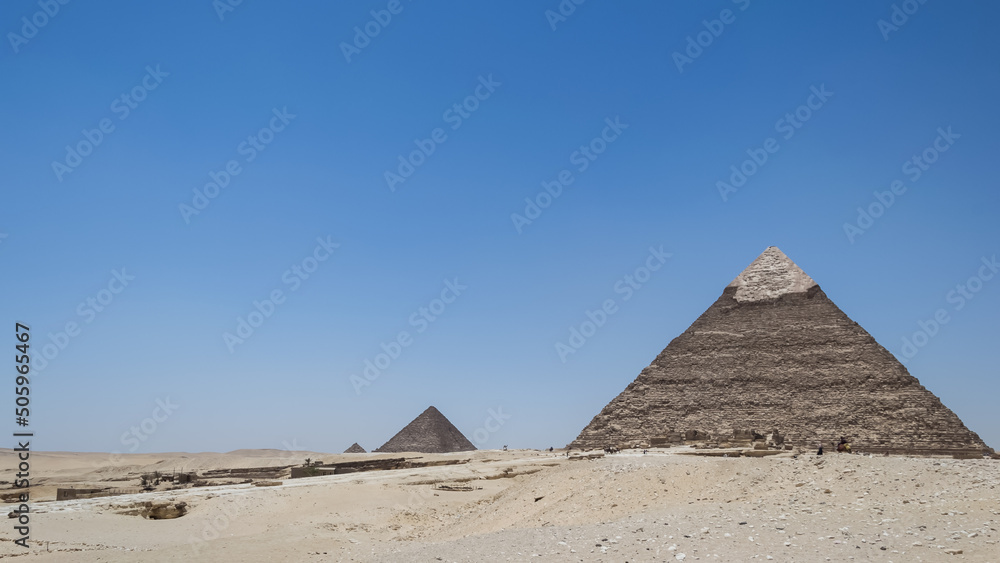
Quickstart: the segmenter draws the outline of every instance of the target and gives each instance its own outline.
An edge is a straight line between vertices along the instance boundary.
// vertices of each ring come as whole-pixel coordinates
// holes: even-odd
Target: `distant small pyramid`
[[[403,452],[444,453],[464,451],[473,451],[477,449],[450,421],[432,405],[374,452]]]
[[[724,442],[757,432],[783,435],[784,444],[812,448],[847,436],[857,452],[881,453],[979,455],[990,448],[894,357],[825,295],[818,284],[776,247],[768,247],[728,285],[718,299],[690,327],[672,341],[635,380],[597,414],[568,447],[578,449],[689,441]]]
[[[357,443],[355,442],[348,448],[343,453],[367,453],[367,451]]]

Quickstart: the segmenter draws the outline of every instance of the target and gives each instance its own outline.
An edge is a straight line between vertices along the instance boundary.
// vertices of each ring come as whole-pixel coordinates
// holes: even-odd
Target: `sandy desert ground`
[[[726,458],[682,455],[683,449],[621,453],[593,460],[568,460],[562,452],[486,451],[436,455],[408,454],[426,460],[469,459],[463,464],[281,480],[278,486],[243,484],[198,487],[133,495],[61,501],[47,500],[31,504],[30,549],[13,544],[15,520],[9,518],[0,530],[0,558],[42,562],[99,561],[629,561],[1000,561],[1000,461],[865,456],[842,454]],[[329,462],[372,458],[380,455],[246,450],[222,454],[142,454],[113,459],[106,454],[32,453],[33,499],[55,499],[55,486],[122,486],[141,472],[289,465],[309,457]],[[136,504],[148,501],[186,504],[187,514],[179,518],[154,520],[131,514]],[[0,449],[4,468],[13,467],[13,452]],[[7,494],[13,473],[7,469],[0,478]],[[468,490],[443,490],[448,485]]]

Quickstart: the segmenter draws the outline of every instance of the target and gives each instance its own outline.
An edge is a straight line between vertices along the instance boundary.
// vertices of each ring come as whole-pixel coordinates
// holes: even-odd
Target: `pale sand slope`
[[[1000,561],[1000,462],[840,455],[756,458],[708,458],[673,455],[618,455],[594,461],[573,461],[523,452],[478,452],[473,464],[288,480],[282,487],[219,487],[143,495],[188,501],[192,511],[180,519],[155,521],[115,514],[109,506],[126,502],[124,497],[37,504],[32,519],[33,561],[678,561],[766,561],[769,555],[775,561]],[[468,492],[433,491],[432,486],[406,483],[498,474],[507,467],[516,473],[540,467],[540,472],[506,479],[471,481],[483,490]],[[11,542],[11,524],[0,528],[0,558],[24,552]],[[51,553],[36,546],[48,539]]]

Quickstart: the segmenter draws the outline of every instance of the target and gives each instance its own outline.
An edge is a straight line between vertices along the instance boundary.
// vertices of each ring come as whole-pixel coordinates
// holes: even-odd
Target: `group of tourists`
[[[839,442],[836,446],[836,451],[844,453],[851,453],[851,446],[845,437],[841,437]],[[821,442],[818,449],[817,455],[823,455],[823,446]]]

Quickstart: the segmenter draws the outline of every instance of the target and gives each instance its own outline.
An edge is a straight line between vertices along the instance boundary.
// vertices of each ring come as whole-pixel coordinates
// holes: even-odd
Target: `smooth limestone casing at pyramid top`
[[[627,388],[596,416],[568,447],[585,449],[638,444],[674,433],[695,430],[723,439],[733,436],[733,430],[779,431],[788,443],[811,447],[849,436],[856,451],[903,453],[940,453],[990,451],[983,441],[932,393],[923,387],[889,351],[839,309],[815,282],[776,247],[769,247],[726,288],[721,297],[652,361]]]

